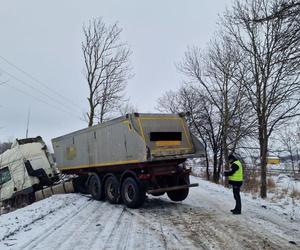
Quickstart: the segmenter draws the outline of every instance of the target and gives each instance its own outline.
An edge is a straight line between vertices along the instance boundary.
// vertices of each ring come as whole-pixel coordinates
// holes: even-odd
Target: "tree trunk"
[[[92,97],[88,98],[90,108],[90,112],[88,114],[88,127],[91,127],[93,125],[93,121],[95,113],[95,108],[93,104],[93,97],[91,96]]]
[[[267,162],[268,144],[268,139],[266,134],[267,134],[265,129],[262,129],[265,131],[261,131],[260,134],[259,138],[260,142],[260,149],[261,167],[261,188],[260,192],[261,198],[267,198]]]
[[[300,165],[299,160],[300,162],[299,150],[297,149],[296,157],[297,161],[298,173],[300,173]]]
[[[220,178],[220,174],[222,166],[223,166],[223,150],[221,147],[221,151],[220,153],[218,165],[217,176],[217,183],[219,183]]]
[[[218,153],[214,152],[213,161],[213,181],[216,183],[218,183],[218,174],[217,169],[218,165],[217,167],[218,159],[217,154]]]
[[[209,162],[207,149],[207,145],[205,143],[204,150],[205,148],[205,153],[206,167],[206,178],[209,182],[210,178],[209,167]]]
[[[223,158],[222,163],[225,162],[225,170],[229,170],[229,168],[228,155],[229,155],[227,143],[226,143],[227,137],[225,138],[224,136],[223,139],[223,143],[222,141],[223,149]],[[225,187],[229,187],[228,178],[226,178],[225,181],[224,185]],[[226,133],[227,135],[227,132]]]
[[[291,160],[292,166],[293,176],[295,176],[295,166],[293,152],[291,148],[290,150]]]

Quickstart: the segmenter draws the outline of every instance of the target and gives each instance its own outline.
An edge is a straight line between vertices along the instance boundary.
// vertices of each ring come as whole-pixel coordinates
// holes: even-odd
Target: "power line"
[[[7,82],[6,80],[5,82],[1,82],[0,85],[0,86],[6,84]]]
[[[18,78],[6,71],[1,68],[0,69],[1,71],[17,81],[26,86],[34,90],[47,97],[51,99],[55,102],[57,102],[63,105],[64,107],[65,105],[65,103],[64,103],[59,99],[54,98],[46,93],[37,88],[31,84],[28,83]],[[76,110],[74,109],[73,109],[74,111]],[[73,106],[72,108],[74,108]],[[77,113],[77,110],[76,111]]]
[[[82,121],[82,118],[68,111],[63,109],[60,107],[47,102],[47,101],[44,100],[38,97],[34,96],[31,94],[23,90],[9,84],[6,84],[8,85],[4,85],[11,88],[27,96],[29,96],[53,108],[58,111],[63,112],[70,115],[71,116],[75,117],[80,120]]]
[[[11,88],[27,96],[29,96],[35,99],[40,102],[44,103],[44,104],[48,105],[56,110],[58,110],[65,113],[77,118],[81,120],[81,118],[73,113],[70,112],[66,110],[62,109],[62,107],[54,105],[46,101],[45,100],[35,96],[23,90],[9,84],[6,85],[6,86]]]
[[[0,59],[1,59],[14,68],[21,72],[28,77],[34,81],[38,83],[53,93],[59,96],[64,100],[73,106],[74,105],[81,109],[81,108],[77,103],[65,96],[64,96],[57,91],[53,89],[52,89],[48,86],[35,77],[19,67],[7,59],[0,55]]]

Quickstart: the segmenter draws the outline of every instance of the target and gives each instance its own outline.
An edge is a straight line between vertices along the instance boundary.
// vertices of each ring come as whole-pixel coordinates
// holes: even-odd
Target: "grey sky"
[[[166,90],[178,88],[182,80],[182,76],[177,71],[174,64],[182,58],[188,45],[197,45],[204,48],[216,29],[217,15],[225,10],[225,6],[230,4],[231,0],[188,0],[184,1],[176,0],[161,0],[143,1],[139,0],[117,1],[92,0],[88,1],[60,1],[56,0],[48,1],[31,0],[23,1],[12,0],[8,1],[2,1],[0,11],[0,56],[7,59],[23,70],[29,73],[49,88],[44,87],[25,75],[19,72],[0,58],[0,82],[9,81],[7,86],[0,85],[0,141],[16,137],[20,138],[25,136],[28,109],[31,107],[31,115],[29,131],[29,136],[42,135],[49,143],[51,138],[85,127],[86,123],[82,122],[79,118],[88,107],[86,99],[88,91],[82,72],[83,62],[81,50],[82,32],[82,24],[95,17],[102,17],[105,22],[109,24],[119,21],[119,25],[123,28],[122,38],[129,43],[133,51],[131,60],[135,77],[128,82],[127,94],[134,105],[138,107],[139,112],[153,112],[157,100]],[[43,99],[47,104],[39,101],[34,98]],[[22,80],[23,84],[19,82],[15,78]],[[55,89],[52,93],[48,88]],[[16,78],[10,76],[4,72],[11,74]],[[63,96],[68,98],[67,102]]]

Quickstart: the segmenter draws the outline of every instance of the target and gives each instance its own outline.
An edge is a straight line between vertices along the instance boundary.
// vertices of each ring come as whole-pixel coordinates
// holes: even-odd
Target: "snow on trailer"
[[[117,203],[122,200],[129,207],[140,207],[145,199],[145,192],[157,196],[163,195],[166,191],[171,200],[176,201],[184,200],[188,196],[189,187],[197,185],[189,183],[189,176],[190,170],[186,168],[184,164],[187,158],[203,156],[203,145],[190,133],[183,115],[179,114],[147,114],[133,113],[122,117],[53,139],[52,142],[58,167],[62,173],[71,174],[78,174],[78,178],[74,180],[75,188],[80,191],[92,193],[93,198],[99,200],[106,199],[112,203]]]

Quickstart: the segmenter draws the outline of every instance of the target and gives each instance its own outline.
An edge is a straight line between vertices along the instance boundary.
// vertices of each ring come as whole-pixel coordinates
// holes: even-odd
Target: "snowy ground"
[[[110,249],[283,249],[300,249],[300,216],[296,214],[292,221],[290,215],[282,208],[276,207],[272,204],[258,199],[254,200],[248,195],[243,195],[243,215],[232,215],[229,211],[233,206],[233,199],[231,191],[220,186],[193,177],[191,182],[199,182],[199,187],[191,188],[189,197],[183,203],[175,203],[168,200],[165,196],[157,198],[150,197],[140,209],[128,209],[121,205],[111,205],[106,202],[93,201],[88,197],[76,194],[57,195],[0,217],[0,249]]]
[[[260,196],[259,191],[259,187],[254,187],[253,185],[253,190],[248,190],[244,197],[253,199],[257,199],[259,203],[263,206],[266,204],[274,210],[276,210],[281,213],[290,217],[291,220],[298,219],[299,221],[300,215],[300,180],[296,179],[291,176],[287,174],[277,173],[276,174],[272,173],[267,176],[267,181],[272,180],[274,186],[268,186],[268,192],[266,201],[258,198]],[[198,164],[192,164],[192,171],[194,175],[203,177],[206,176],[205,169]],[[259,176],[257,179],[257,183],[259,186]]]

